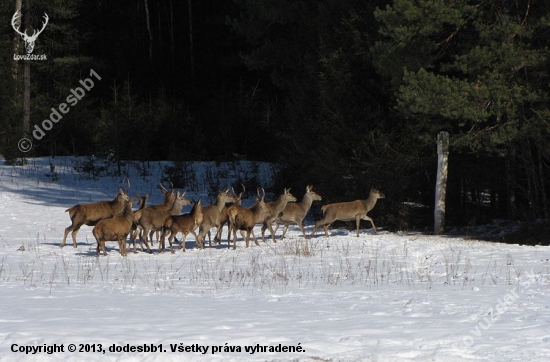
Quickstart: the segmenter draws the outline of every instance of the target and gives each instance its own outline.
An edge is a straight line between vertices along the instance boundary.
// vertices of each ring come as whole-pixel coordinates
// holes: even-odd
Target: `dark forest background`
[[[447,206],[450,225],[470,225],[498,218],[535,221],[548,219],[550,143],[549,83],[550,2],[546,0],[393,0],[156,0],[93,1],[89,0],[2,0],[0,8],[0,153],[9,161],[32,156],[93,155],[124,160],[225,160],[244,159],[277,162],[282,166],[277,185],[293,188],[298,196],[307,184],[313,184],[327,203],[367,196],[370,185],[376,185],[388,196],[373,212],[383,214],[384,224],[403,229],[430,225],[437,161],[435,140],[439,131],[448,131],[451,139]],[[26,154],[18,152],[17,141],[42,123],[92,69],[103,78]],[[22,9],[22,29],[39,29],[45,12],[49,17],[49,24],[38,38],[33,54],[46,54],[48,60],[28,62],[14,61],[14,52],[25,54],[23,43],[10,24],[17,6]]]

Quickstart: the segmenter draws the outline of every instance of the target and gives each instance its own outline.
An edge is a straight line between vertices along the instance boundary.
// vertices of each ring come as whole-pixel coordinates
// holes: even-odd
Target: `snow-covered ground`
[[[187,252],[119,255],[117,243],[107,243],[109,255],[97,258],[91,227],[83,226],[78,235],[78,250],[69,243],[62,250],[59,246],[70,219],[65,210],[76,203],[112,199],[121,184],[122,178],[101,176],[94,180],[85,179],[74,172],[72,157],[52,160],[55,170],[51,170],[47,159],[32,159],[25,167],[0,166],[0,360],[46,361],[83,359],[120,361],[135,360],[158,361],[170,360],[347,361],[546,361],[550,360],[550,247],[510,245],[451,237],[381,231],[375,236],[370,229],[361,230],[360,238],[344,229],[333,229],[331,238],[319,236],[305,241],[296,227],[291,228],[285,241],[263,243],[246,249],[241,239],[236,250],[226,249],[226,243],[206,250],[195,250],[193,236],[187,239]],[[246,170],[250,165],[234,165],[221,172],[218,165],[211,163],[197,165],[195,189],[183,190],[193,197],[213,200],[204,177],[229,184],[232,170]],[[161,200],[157,189],[162,164],[153,164],[147,173],[131,168],[131,194],[151,192],[150,204]],[[268,183],[269,166],[255,165],[258,182]],[[292,190],[300,200],[302,190]]]

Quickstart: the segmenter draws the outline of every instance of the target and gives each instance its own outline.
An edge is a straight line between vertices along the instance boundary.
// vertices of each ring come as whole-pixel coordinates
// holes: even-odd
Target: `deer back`
[[[136,199],[131,199],[125,202],[125,206],[122,214],[113,217],[100,220],[94,227],[93,232],[94,236],[100,240],[109,241],[119,240],[118,238],[128,234],[132,226],[133,216],[132,206],[135,200]]]
[[[68,212],[72,221],[78,220],[87,225],[91,226],[95,225],[98,221],[118,215],[122,213],[124,209],[125,202],[129,200],[127,193],[123,189],[119,189],[119,192],[115,198],[111,201],[103,201],[92,203],[78,204],[64,211]]]
[[[278,215],[278,221],[299,221],[303,220],[310,209],[312,205],[313,201],[318,201],[322,200],[322,197],[313,191],[311,186],[306,186],[306,191],[301,201],[294,203],[287,203],[284,210]]]
[[[230,194],[228,189],[222,191],[217,195],[216,199],[216,203],[202,207],[203,219],[202,223],[208,228],[219,225],[222,219],[222,212],[226,206],[226,204],[235,201],[235,197]]]

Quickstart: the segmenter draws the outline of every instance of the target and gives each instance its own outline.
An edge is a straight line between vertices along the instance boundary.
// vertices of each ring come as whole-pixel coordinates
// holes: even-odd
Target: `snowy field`
[[[226,243],[203,251],[195,249],[192,235],[187,239],[187,252],[157,254],[139,253],[121,257],[115,242],[106,244],[110,255],[96,258],[92,227],[83,226],[78,234],[78,249],[74,249],[70,240],[65,248],[58,247],[70,220],[65,210],[77,203],[113,199],[123,179],[104,175],[92,180],[74,172],[74,158],[56,158],[51,169],[48,158],[32,159],[23,167],[0,166],[0,361],[55,361],[59,360],[116,361],[241,361],[546,361],[550,360],[550,247],[511,245],[413,233],[392,233],[382,230],[375,236],[370,228],[362,230],[359,239],[345,229],[333,229],[330,239],[319,233],[314,239],[304,240],[296,227],[291,228],[285,240],[245,248],[241,239],[236,250],[226,249]],[[190,197],[202,197],[204,204],[212,202],[213,192],[204,184],[213,180],[222,188],[251,168],[249,164],[218,165],[203,162],[191,174],[195,187],[186,191]],[[146,171],[140,166],[125,165],[131,176],[130,194],[151,192],[150,205],[162,201],[157,186],[163,164],[154,164]],[[268,184],[269,165],[254,164],[257,181]],[[300,200],[304,190],[291,190]]]

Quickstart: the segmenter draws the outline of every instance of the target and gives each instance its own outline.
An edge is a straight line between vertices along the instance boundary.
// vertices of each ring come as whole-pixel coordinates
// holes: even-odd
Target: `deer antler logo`
[[[37,38],[45,28],[48,22],[49,18],[47,14],[44,15],[45,21],[41,24],[43,24],[42,29],[38,31],[34,30],[32,35],[30,36],[27,35],[27,31],[21,32],[17,26],[16,28],[16,22],[17,18],[21,16],[21,14],[18,10],[12,17],[12,26],[17,33],[21,36],[25,43],[26,50],[28,54],[32,54],[35,44]]]

